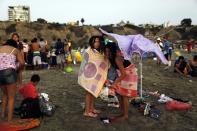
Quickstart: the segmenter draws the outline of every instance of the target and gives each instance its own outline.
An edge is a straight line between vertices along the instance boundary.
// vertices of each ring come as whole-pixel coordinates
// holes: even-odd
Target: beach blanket
[[[10,122],[4,122],[0,123],[0,131],[18,131],[31,129],[39,126],[40,124],[40,123],[39,119],[18,119],[14,120]]]
[[[78,84],[84,88],[86,90],[93,95],[93,96],[98,97],[103,87],[105,81],[107,77],[107,74],[109,66],[109,62],[103,55],[96,51],[91,49],[92,48],[88,48],[83,54],[82,59],[82,61],[79,72],[78,73]]]

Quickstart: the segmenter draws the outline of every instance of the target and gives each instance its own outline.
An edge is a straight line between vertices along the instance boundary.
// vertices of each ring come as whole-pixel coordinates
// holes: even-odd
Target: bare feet
[[[92,113],[93,112],[95,114],[100,114],[102,112],[99,110],[93,109]]]
[[[92,112],[86,113],[85,111],[83,115],[87,117],[96,118],[98,115]]]

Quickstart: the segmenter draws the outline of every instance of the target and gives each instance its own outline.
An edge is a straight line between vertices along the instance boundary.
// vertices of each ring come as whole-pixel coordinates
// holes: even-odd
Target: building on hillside
[[[8,9],[8,15],[9,21],[13,21],[20,22],[18,21],[26,22],[30,22],[30,7],[28,6],[9,6]]]
[[[68,24],[66,25],[77,26],[79,25],[79,22],[72,21],[70,21],[66,23]]]
[[[118,24],[117,22],[117,26],[125,26],[126,24],[122,19]]]

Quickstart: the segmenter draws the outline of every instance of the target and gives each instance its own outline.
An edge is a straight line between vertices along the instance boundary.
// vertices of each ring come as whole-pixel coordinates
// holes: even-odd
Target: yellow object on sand
[[[70,62],[72,62],[72,58],[70,53],[68,56],[68,57],[67,61]]]
[[[82,60],[82,59],[81,55],[79,51],[76,51],[75,53],[75,57],[77,62],[81,62]]]
[[[93,96],[98,97],[103,87],[105,81],[107,77],[107,74],[109,66],[109,61],[106,59],[105,59],[103,55],[95,51],[94,51],[90,48],[88,48],[83,55],[83,57],[79,72],[78,73],[78,81],[79,85],[80,85],[87,91],[93,95]]]
[[[181,55],[180,51],[175,51],[176,56],[181,56]]]
[[[73,72],[73,68],[69,66],[67,67],[65,67],[64,71],[68,73],[69,73]]]

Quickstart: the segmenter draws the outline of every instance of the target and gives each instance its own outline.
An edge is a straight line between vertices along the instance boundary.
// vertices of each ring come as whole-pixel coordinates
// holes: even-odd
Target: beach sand
[[[77,84],[77,73],[79,69],[79,65],[73,65],[74,72],[65,74],[60,71],[54,70],[28,71],[23,72],[24,77],[23,82],[27,82],[30,78],[33,73],[38,73],[41,77],[41,81],[38,86],[39,91],[42,92],[48,93],[51,100],[57,107],[55,114],[51,117],[44,117],[41,121],[41,126],[31,130],[34,131],[197,131],[197,125],[196,123],[197,119],[197,78],[190,78],[182,77],[176,73],[173,72],[173,67],[167,70],[164,70],[165,65],[157,66],[156,61],[150,60],[143,60],[143,89],[147,91],[158,91],[169,96],[180,98],[192,101],[193,105],[192,109],[188,111],[166,111],[165,104],[158,103],[156,99],[152,98],[148,98],[147,100],[155,103],[157,108],[161,110],[161,115],[158,120],[145,116],[141,113],[135,108],[130,104],[129,111],[129,120],[122,122],[110,124],[106,125],[101,122],[99,118],[87,118],[83,116],[83,109],[80,103],[84,102],[84,96],[85,92],[84,89]],[[107,107],[107,103],[98,98],[95,102],[95,105],[97,108],[102,110],[101,116],[111,116],[118,115],[120,112],[119,108]],[[16,105],[19,105],[21,98],[17,93]],[[135,66],[139,67],[138,65]]]

